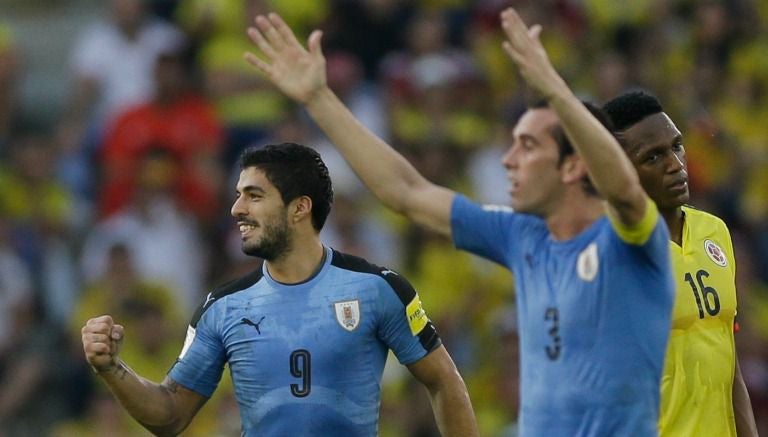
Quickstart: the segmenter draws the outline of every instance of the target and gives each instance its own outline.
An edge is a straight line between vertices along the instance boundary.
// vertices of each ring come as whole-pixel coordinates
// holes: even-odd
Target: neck
[[[325,253],[325,249],[317,236],[309,241],[295,241],[291,249],[277,259],[265,262],[267,268],[271,277],[276,281],[287,284],[294,284],[304,282],[315,274],[319,269],[324,259]]]
[[[678,245],[682,245],[682,236],[684,221],[684,214],[681,207],[676,207],[676,208],[659,211],[666,223],[670,233],[670,239]]]
[[[545,220],[548,228],[554,239],[558,241],[562,241],[570,239],[581,233],[606,213],[601,199],[597,197],[584,194],[583,196],[564,196],[563,201],[558,206],[557,210],[547,216]]]

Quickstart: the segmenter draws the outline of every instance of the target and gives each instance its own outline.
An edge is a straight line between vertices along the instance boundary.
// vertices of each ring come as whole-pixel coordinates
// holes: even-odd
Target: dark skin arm
[[[739,362],[737,356],[735,367],[735,371],[732,391],[733,403],[737,434],[739,436],[757,437],[758,435],[756,424],[749,396],[740,368]]]

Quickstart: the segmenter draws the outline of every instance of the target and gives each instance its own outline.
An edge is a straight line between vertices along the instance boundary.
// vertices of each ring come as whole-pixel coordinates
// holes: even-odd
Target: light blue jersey
[[[377,432],[381,377],[389,348],[393,351],[400,362],[405,365],[418,361],[440,345],[440,339],[421,306],[418,296],[408,282],[396,273],[370,264],[362,259],[326,249],[326,260],[318,273],[306,282],[292,285],[281,284],[270,277],[266,267],[210,293],[192,320],[181,356],[169,373],[170,379],[206,397],[211,395],[219,382],[225,363],[229,365],[242,422],[243,436],[375,436]]]
[[[519,424],[521,436],[657,436],[660,383],[674,297],[674,286],[669,259],[669,235],[652,202],[643,222],[648,230],[617,230],[620,226],[603,217],[574,238],[566,241],[554,241],[543,220],[534,216],[515,213],[504,207],[483,207],[457,195],[452,207],[452,229],[455,245],[505,266],[511,270],[515,279],[521,361],[521,408]],[[629,243],[640,234],[640,241]]]

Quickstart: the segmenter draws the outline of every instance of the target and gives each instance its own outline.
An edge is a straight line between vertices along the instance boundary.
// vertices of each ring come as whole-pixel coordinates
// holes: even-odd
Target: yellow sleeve
[[[722,225],[723,225],[724,244],[726,245],[726,256],[730,265],[732,266],[731,270],[733,279],[735,282],[736,272],[736,262],[732,239],[727,225],[723,221]]]
[[[621,239],[628,244],[639,245],[643,245],[650,237],[654,229],[659,218],[658,210],[655,204],[650,198],[646,198],[646,209],[643,217],[636,225],[627,225],[623,223],[616,217],[612,214],[610,208],[607,215],[613,227]]]

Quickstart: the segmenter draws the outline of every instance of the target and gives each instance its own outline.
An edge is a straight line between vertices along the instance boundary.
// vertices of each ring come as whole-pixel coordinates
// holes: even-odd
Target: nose
[[[236,197],[232,205],[230,212],[233,217],[238,218],[243,216],[247,213],[246,212],[243,205],[242,198],[243,197]]]
[[[667,173],[673,174],[685,170],[685,165],[684,158],[683,158],[673,151],[668,153],[666,160],[666,167]]]
[[[508,149],[502,157],[501,162],[503,166],[507,169],[511,169],[516,167],[517,162],[516,157],[515,148],[514,144],[508,148]]]

